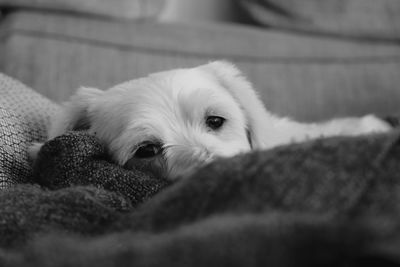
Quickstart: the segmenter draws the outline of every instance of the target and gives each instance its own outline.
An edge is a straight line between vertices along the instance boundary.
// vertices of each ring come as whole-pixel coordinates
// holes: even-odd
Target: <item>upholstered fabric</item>
[[[0,0],[0,8],[29,8],[47,10],[64,11],[68,12],[88,14],[123,19],[142,19],[157,18],[160,13],[163,9],[165,0],[85,0]]]
[[[31,174],[31,168],[27,153],[27,148],[31,142],[38,141],[44,141],[46,137],[46,128],[50,116],[57,110],[57,105],[32,90],[21,83],[11,78],[0,73],[0,190],[16,183],[28,182]]]
[[[400,91],[397,86],[400,82],[400,48],[397,44],[370,42],[356,42],[337,39],[287,33],[234,25],[211,24],[194,25],[164,24],[151,22],[129,23],[54,13],[21,12],[7,15],[0,31],[4,36],[0,51],[4,53],[3,59],[0,63],[0,70],[21,81],[53,100],[64,101],[80,86],[94,87],[102,89],[106,89],[119,83],[146,75],[153,72],[176,68],[196,66],[212,60],[221,59],[233,61],[248,77],[259,92],[268,109],[279,114],[300,120],[313,121],[342,116],[355,116],[373,113],[384,116],[390,114],[399,114]]]
[[[370,39],[393,40],[399,40],[400,36],[400,2],[396,0],[329,0],[325,1],[315,0],[238,0],[242,7],[250,16],[255,21],[263,25],[275,28],[306,31],[315,33],[340,35],[350,37],[362,37]]]

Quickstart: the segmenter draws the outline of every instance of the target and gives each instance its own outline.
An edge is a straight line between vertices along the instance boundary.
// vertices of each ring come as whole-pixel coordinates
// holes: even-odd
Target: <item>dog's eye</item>
[[[162,147],[160,144],[154,143],[150,143],[146,142],[139,145],[139,146],[135,152],[134,156],[137,158],[148,158],[153,157],[161,153],[162,151]]]
[[[220,128],[224,124],[225,120],[224,118],[217,116],[210,116],[206,118],[206,125],[210,128],[214,130],[216,130]]]

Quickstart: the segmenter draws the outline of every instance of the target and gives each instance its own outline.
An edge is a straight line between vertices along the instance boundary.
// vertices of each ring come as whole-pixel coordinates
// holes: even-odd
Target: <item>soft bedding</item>
[[[172,184],[159,177],[136,170],[125,170],[110,161],[104,148],[94,137],[82,132],[70,132],[45,144],[34,167],[32,184],[19,185],[0,191],[0,266],[367,266],[396,266],[400,264],[399,233],[400,199],[400,133],[395,130],[387,134],[353,137],[338,137],[279,147],[269,151],[257,151],[227,159],[221,159],[197,171],[191,176]]]

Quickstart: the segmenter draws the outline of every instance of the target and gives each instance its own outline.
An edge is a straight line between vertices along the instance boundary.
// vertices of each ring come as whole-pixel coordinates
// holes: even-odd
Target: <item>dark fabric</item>
[[[168,184],[165,180],[160,180],[138,171],[129,171],[107,161],[105,150],[95,137],[79,132],[71,132],[47,142],[41,150],[34,168],[34,185],[23,185],[12,187],[6,190],[0,191],[0,246],[7,247],[20,245],[37,233],[47,232],[52,230],[81,233],[83,235],[87,235],[104,232],[107,227],[119,217],[121,212],[125,212],[149,198]]]
[[[28,240],[37,234],[52,231],[57,231],[67,233],[79,233],[85,236],[96,234],[103,233],[107,226],[114,222],[120,216],[120,212],[126,211],[131,208],[131,204],[120,195],[93,187],[73,187],[55,191],[51,191],[43,189],[36,185],[19,185],[5,190],[0,191],[0,201],[1,205],[0,212],[0,246],[9,248],[23,245]]]
[[[79,239],[65,235],[53,235],[37,239],[22,251],[0,255],[0,265],[5,266],[36,266],[41,267],[74,266],[128,266],[149,267],[158,266],[185,267],[189,266],[242,267],[260,266],[286,267],[297,266],[312,267],[316,266],[327,267],[372,266],[387,267],[398,266],[399,260],[396,256],[397,248],[387,232],[390,221],[378,221],[369,225],[363,222],[351,221],[338,221],[332,222],[318,215],[278,213],[274,214],[239,216],[221,216],[204,220],[163,234],[123,232],[92,239]],[[384,234],[379,234],[384,224]]]
[[[168,184],[167,180],[159,179],[148,173],[144,173],[137,170],[127,170],[111,162],[107,155],[106,149],[100,144],[96,138],[82,132],[71,132],[58,137],[46,143],[39,153],[38,158],[34,165],[33,172],[37,183],[50,189],[60,189],[66,187],[80,185],[86,186],[89,185],[119,193],[130,201],[134,206],[144,201],[152,196]]]
[[[82,174],[79,165],[95,168],[103,168],[101,163],[86,165],[93,160],[108,165],[102,153],[92,153],[100,147],[93,138],[81,133],[70,133],[57,139],[42,150],[40,158],[52,158],[56,163],[60,154],[64,163],[52,168],[41,164],[44,175],[39,180],[41,184],[58,189],[51,191],[34,186],[16,187],[18,197],[7,203],[6,191],[2,192],[0,211],[19,215],[17,222],[28,221],[25,226],[38,224],[42,226],[14,232],[15,238],[23,234],[26,245],[21,242],[10,251],[4,243],[0,255],[0,266],[367,266],[396,266],[400,265],[399,233],[399,205],[400,136],[398,131],[383,135],[322,139],[302,144],[285,146],[269,151],[260,151],[217,161],[201,169],[192,176],[173,184],[156,194],[157,190],[149,193],[150,198],[142,198],[143,203],[131,209],[125,201],[138,199],[117,187],[112,187]],[[69,216],[52,216],[50,211],[43,208],[46,202],[53,210],[68,210],[68,202],[73,213]],[[73,156],[81,157],[82,153],[70,148],[83,147],[89,156],[87,161],[74,161]],[[84,218],[93,219],[93,225],[83,224],[81,229],[73,223]],[[32,209],[21,209],[21,205],[14,205],[14,201],[29,204],[37,214],[31,216]],[[0,214],[3,229],[15,225]],[[52,174],[74,182],[63,183],[63,179],[50,179]],[[81,187],[93,181],[98,191],[91,187]],[[68,157],[74,164],[64,164]],[[55,217],[63,223],[54,223]],[[90,205],[95,212],[88,212]],[[38,201],[44,197],[48,197],[46,201]],[[70,178],[76,175],[81,179]],[[61,196],[62,201],[55,201]],[[37,233],[50,232],[44,235]]]
[[[210,216],[226,213],[267,213],[276,211],[295,212],[310,212],[330,216],[351,216],[391,214],[396,216],[400,215],[399,173],[400,169],[400,144],[398,132],[392,134],[360,137],[340,137],[318,140],[307,143],[280,147],[271,151],[261,151],[215,162],[198,172],[193,176],[168,189],[163,193],[145,203],[140,212],[133,214],[132,219],[121,222],[137,229],[153,231],[163,231]]]

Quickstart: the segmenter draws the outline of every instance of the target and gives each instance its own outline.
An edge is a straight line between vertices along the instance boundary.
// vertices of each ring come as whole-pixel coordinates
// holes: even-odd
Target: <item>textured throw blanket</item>
[[[48,142],[42,150],[35,168],[32,185],[20,185],[0,192],[0,266],[384,266],[400,266],[400,133],[394,130],[390,134],[347,138],[333,138],[280,147],[270,151],[261,151],[217,161],[201,169],[192,176],[172,184],[137,170],[127,171],[111,163],[102,147],[95,138],[82,133],[72,132]]]

